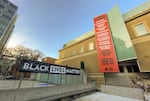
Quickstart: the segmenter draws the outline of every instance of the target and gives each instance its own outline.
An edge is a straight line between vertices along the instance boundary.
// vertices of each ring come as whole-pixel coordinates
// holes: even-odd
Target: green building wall
[[[108,16],[110,27],[111,30],[114,43],[114,48],[115,46],[116,53],[118,60],[119,61],[123,61],[132,59],[136,59],[137,58],[136,53],[133,46],[128,32],[125,24],[121,14],[119,10],[118,6],[115,6],[113,9],[108,12]]]

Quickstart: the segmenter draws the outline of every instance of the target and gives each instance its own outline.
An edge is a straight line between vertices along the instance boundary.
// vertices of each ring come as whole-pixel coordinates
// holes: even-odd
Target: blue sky
[[[69,41],[81,35],[86,32],[91,31],[94,27],[93,22],[93,18],[104,13],[107,13],[113,6],[117,5],[120,7],[121,13],[124,13],[130,10],[147,1],[148,0],[9,0],[18,6],[18,18],[15,25],[16,25],[12,36],[8,44],[9,47],[12,47],[18,44],[24,45],[26,47],[33,49],[37,49],[41,51],[47,56],[53,57],[54,58],[58,58],[58,50],[62,49],[63,45],[64,44]]]

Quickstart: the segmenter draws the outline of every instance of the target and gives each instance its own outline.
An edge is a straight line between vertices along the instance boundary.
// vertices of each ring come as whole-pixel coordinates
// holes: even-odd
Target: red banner
[[[108,21],[107,14],[102,14],[104,15],[99,16],[95,18],[94,18],[95,34],[97,46],[98,54],[98,61],[100,68],[100,72],[119,72],[118,64],[116,55],[114,47],[112,38],[110,29]]]

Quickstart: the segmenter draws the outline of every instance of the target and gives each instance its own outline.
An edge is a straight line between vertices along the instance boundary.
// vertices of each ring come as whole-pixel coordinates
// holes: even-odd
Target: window
[[[147,29],[145,27],[144,23],[143,23],[136,25],[135,28],[137,35],[140,36],[144,35],[148,33]]]
[[[128,73],[129,72],[133,72],[132,67],[133,66],[127,66]]]
[[[8,12],[13,15],[15,12],[12,11],[8,9]]]
[[[3,29],[7,28],[6,27],[6,24],[1,22],[0,24],[0,28]]]
[[[124,71],[123,66],[119,66],[119,69],[122,74]]]
[[[8,9],[2,13],[11,19],[13,17],[14,13],[12,13],[8,12]]]
[[[67,52],[67,56],[69,57],[70,56],[70,52]]]
[[[64,54],[62,54],[62,58],[64,58]]]
[[[9,9],[13,12],[15,13],[17,9],[15,6],[15,8],[10,5],[9,7],[8,5],[8,9]]]
[[[0,29],[0,39],[2,37],[3,33]]]
[[[4,9],[4,6],[0,4],[0,10]]]
[[[7,19],[2,16],[1,18],[0,16],[0,22],[6,23],[6,25],[9,21],[9,19]]]
[[[47,61],[47,58],[45,58],[44,61]]]
[[[76,49],[73,50],[73,55],[76,55]]]
[[[11,3],[7,0],[3,0],[3,3],[5,3],[5,5],[9,5]]]
[[[0,40],[2,36],[2,33],[0,33]]]
[[[80,53],[83,53],[84,51],[84,46],[81,46],[80,51]]]
[[[3,31],[4,33],[5,28],[1,28],[1,24],[0,26],[0,39],[3,35]]]
[[[84,70],[85,70],[84,62],[82,61],[81,60],[80,65],[81,69]]]
[[[0,16],[4,15],[2,14],[4,13],[0,12]]]
[[[0,27],[0,33],[3,33],[4,29],[1,29]]]
[[[138,65],[129,65],[131,66],[127,66],[128,73],[129,72],[140,72],[139,67],[138,69]]]
[[[94,50],[94,43],[92,42],[90,43],[89,44],[89,50]]]
[[[16,10],[18,8],[16,6],[11,3],[9,5],[11,6],[9,6],[11,10]]]
[[[3,17],[6,19],[10,20],[12,18],[8,16],[9,15],[4,14]]]
[[[133,71],[136,72],[140,72],[139,67],[138,69],[138,65],[134,65],[133,67]]]

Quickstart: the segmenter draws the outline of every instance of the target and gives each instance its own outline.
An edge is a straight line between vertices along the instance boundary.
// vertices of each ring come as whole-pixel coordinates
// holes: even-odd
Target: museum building
[[[149,21],[150,15],[150,1],[148,1],[143,4],[123,14],[120,13],[119,7],[115,6],[110,11],[105,14],[101,14],[100,15],[100,16],[95,17],[93,23],[102,29],[101,25],[105,25],[105,22],[109,23],[108,24],[107,28],[108,26],[107,32],[109,29],[110,37],[109,35],[110,42],[106,42],[111,44],[112,49],[109,51],[100,51],[99,53],[99,44],[102,45],[102,40],[108,39],[109,38],[105,38],[99,39],[100,37],[97,33],[103,32],[105,31],[99,29],[99,32],[97,32],[97,26],[96,28],[74,39],[69,42],[64,44],[63,48],[59,50],[59,59],[55,61],[55,63],[61,65],[65,65],[73,67],[80,68],[86,71],[86,74],[88,82],[94,82],[98,87],[102,84],[116,85],[123,86],[135,86],[138,81],[138,80],[145,79],[149,79],[150,77],[149,73],[150,71],[150,19]],[[98,18],[99,19],[100,23],[102,24],[98,26],[95,22]],[[115,56],[108,59],[109,55],[109,54],[113,54]],[[111,65],[115,63],[115,62],[118,64],[111,68]],[[107,54],[107,60],[102,58],[106,56]],[[108,66],[106,65],[110,66],[110,68],[104,68]],[[101,19],[105,15],[105,19]],[[112,60],[116,58],[116,61]],[[102,61],[102,65],[100,65],[101,63],[100,62]],[[110,51],[113,49],[115,51]],[[106,48],[106,46],[102,48]],[[101,45],[100,48],[102,49]]]

